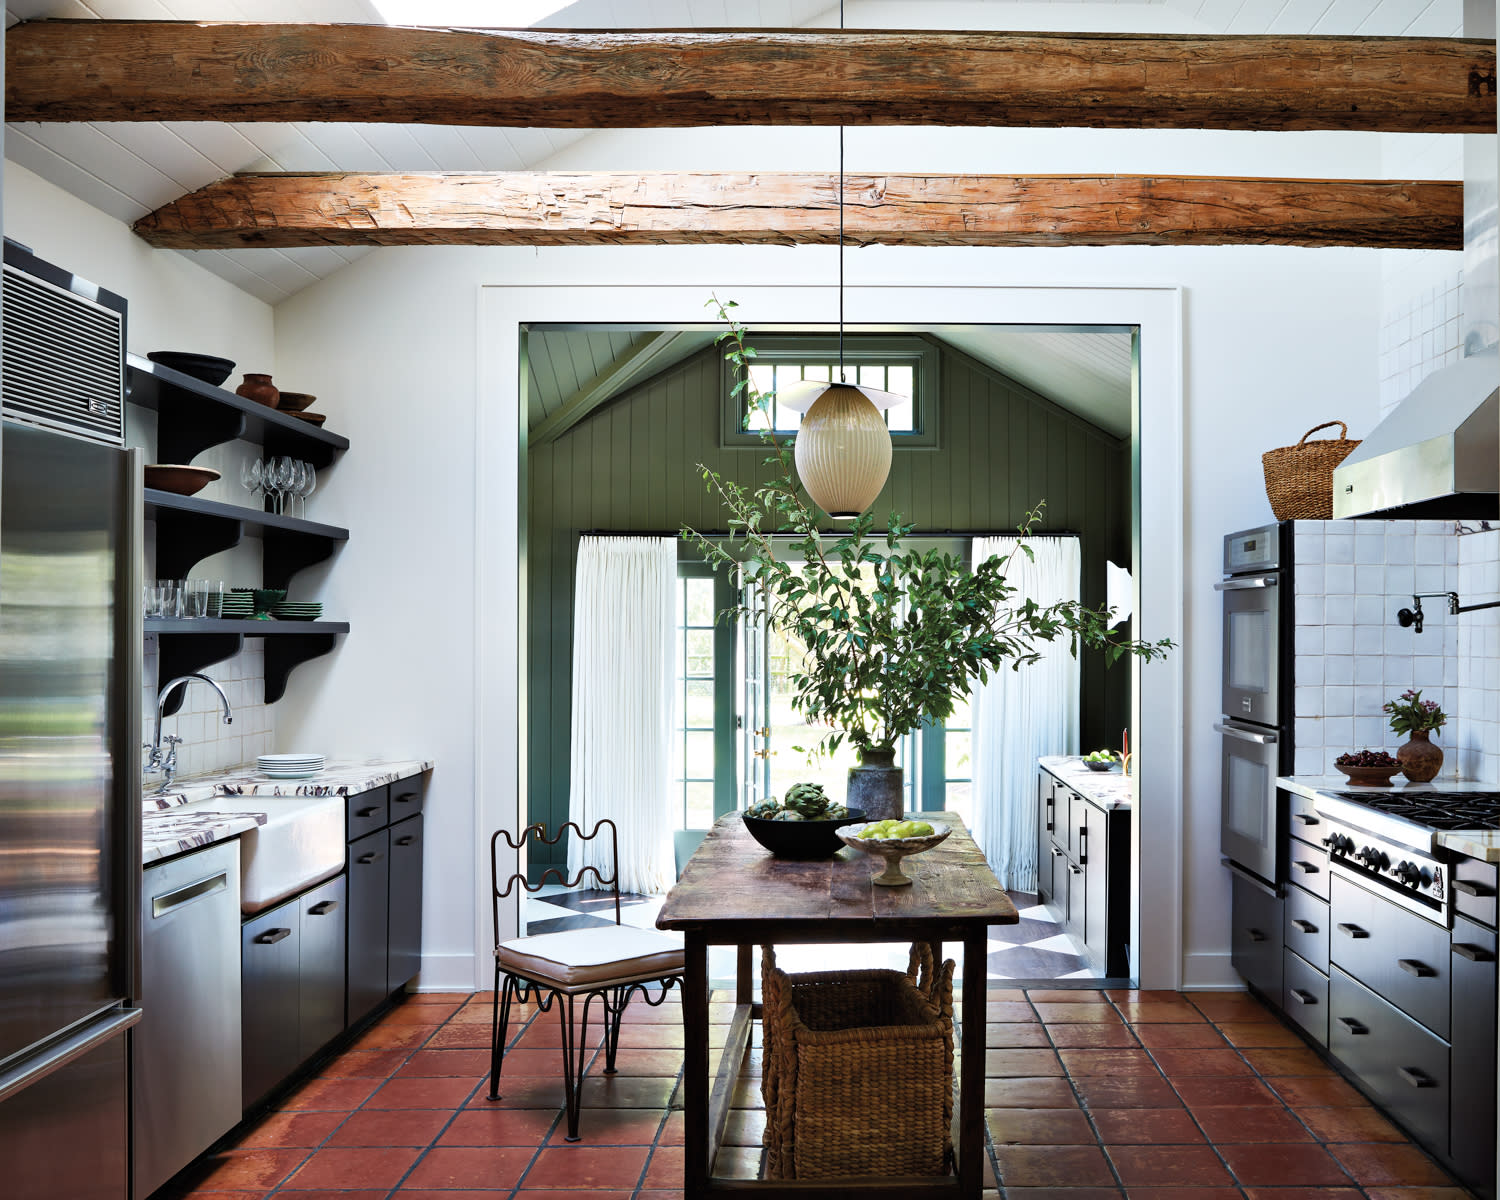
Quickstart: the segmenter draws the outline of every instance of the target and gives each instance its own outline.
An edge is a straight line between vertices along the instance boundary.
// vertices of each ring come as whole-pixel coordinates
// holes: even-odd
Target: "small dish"
[[[837,830],[838,837],[851,848],[886,859],[886,870],[872,879],[873,883],[880,886],[910,886],[914,881],[903,874],[900,868],[901,859],[933,849],[951,835],[951,827],[944,823],[932,822],[934,833],[925,836],[899,839],[891,838],[862,840],[857,835],[871,823],[865,822]]]
[[[283,390],[279,392],[278,411],[290,413],[298,413],[307,408],[316,400],[316,396],[310,394],[290,392]]]
[[[153,362],[215,386],[222,384],[234,370],[235,363],[231,360],[203,354],[188,352],[155,351],[147,353],[147,358]]]
[[[147,488],[188,496],[195,494],[209,483],[220,478],[222,473],[209,468],[185,465],[165,464],[151,464],[144,467],[144,481]]]
[[[1402,770],[1399,764],[1391,767],[1354,767],[1335,764],[1337,770],[1346,776],[1353,786],[1387,787],[1392,786],[1392,778]]]
[[[273,606],[284,600],[286,595],[286,589],[254,589],[252,593],[254,610],[257,617],[264,615],[268,617]]]
[[[1107,772],[1115,769],[1119,764],[1116,762],[1101,762],[1084,759],[1083,761],[1085,766],[1092,771],[1099,772]]]
[[[316,426],[320,426],[326,421],[326,414],[298,411],[288,412],[288,415],[307,422]]]

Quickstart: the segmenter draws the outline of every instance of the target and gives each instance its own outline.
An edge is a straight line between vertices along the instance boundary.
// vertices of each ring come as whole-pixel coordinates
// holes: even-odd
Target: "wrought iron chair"
[[[681,984],[685,954],[681,942],[667,934],[621,925],[617,832],[614,822],[602,818],[587,835],[575,822],[564,823],[550,839],[543,824],[531,824],[514,841],[508,830],[499,830],[491,838],[492,916],[496,946],[489,1101],[500,1100],[499,1085],[512,1003],[526,1004],[535,994],[538,1011],[546,1013],[556,1004],[560,1015],[568,1142],[578,1141],[581,1083],[590,1051],[587,1034],[590,1007],[597,998],[603,1010],[605,1074],[614,1074],[623,1012],[636,993],[652,1008],[664,1002],[671,987]],[[530,894],[552,881],[572,889],[591,873],[598,887],[613,890],[615,925],[568,930],[500,941],[500,903],[512,895],[517,883]],[[553,846],[569,831],[587,842],[607,834],[610,842],[610,875],[604,876],[596,866],[583,866],[571,881],[559,867],[548,868],[536,884],[529,883],[524,872],[509,875],[502,892],[497,851],[502,837],[511,852],[520,850],[528,841]],[[655,999],[646,984],[660,983]],[[582,999],[580,1024],[576,1005]]]

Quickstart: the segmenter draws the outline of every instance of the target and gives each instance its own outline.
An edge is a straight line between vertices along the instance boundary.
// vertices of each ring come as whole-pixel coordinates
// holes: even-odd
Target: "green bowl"
[[[255,614],[268,613],[274,605],[284,600],[287,593],[286,589],[253,589],[252,594]]]

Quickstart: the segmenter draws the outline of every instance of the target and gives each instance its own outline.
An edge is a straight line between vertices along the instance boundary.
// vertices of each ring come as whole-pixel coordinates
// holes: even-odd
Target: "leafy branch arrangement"
[[[1039,660],[1045,644],[1066,638],[1075,657],[1080,646],[1105,648],[1111,663],[1128,653],[1146,661],[1164,657],[1173,643],[1128,640],[1110,629],[1108,609],[1092,610],[1073,600],[1044,605],[1019,596],[1005,576],[1010,556],[993,556],[970,571],[952,554],[903,550],[902,541],[915,529],[893,512],[879,534],[872,514],[863,514],[827,547],[818,528],[819,513],[795,478],[792,446],[776,437],[767,418],[762,438],[775,452],[765,461],[780,474],[763,486],[747,487],[699,463],[700,476],[729,513],[727,539],[711,539],[687,527],[680,532],[717,570],[743,567],[746,581],[765,590],[765,616],[773,627],[800,640],[812,652],[792,678],[792,705],[812,723],[828,726],[821,749],[832,752],[846,739],[862,752],[888,750],[903,736],[927,722],[950,717],[956,702],[1003,665],[1018,669]],[[754,388],[748,368],[756,355],[731,311],[737,304],[714,297],[708,304],[730,328],[718,336],[737,379],[733,394],[769,417],[769,396]],[[755,618],[759,613],[743,600],[720,619]],[[1040,502],[1018,529],[1023,537],[1036,529],[1044,507]],[[1018,552],[1033,556],[1023,540]]]
[[[1383,704],[1383,711],[1390,716],[1389,725],[1395,733],[1408,735],[1418,731],[1430,731],[1434,733],[1446,723],[1447,717],[1435,701],[1421,699],[1422,691],[1409,689],[1397,699]]]

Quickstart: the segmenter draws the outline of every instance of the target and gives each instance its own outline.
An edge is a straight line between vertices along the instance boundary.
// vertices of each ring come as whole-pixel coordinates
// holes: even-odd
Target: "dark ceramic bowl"
[[[850,809],[847,816],[839,819],[808,821],[779,821],[742,815],[745,826],[758,843],[776,857],[797,860],[813,860],[831,857],[844,847],[836,831],[839,827],[867,820],[862,809]]]
[[[1106,772],[1112,770],[1118,765],[1117,761],[1102,762],[1083,759],[1084,765],[1089,769],[1096,772]]]
[[[160,351],[148,353],[147,357],[151,361],[178,371],[215,386],[222,384],[229,376],[235,365],[233,361],[209,355],[185,352],[169,352]]]

